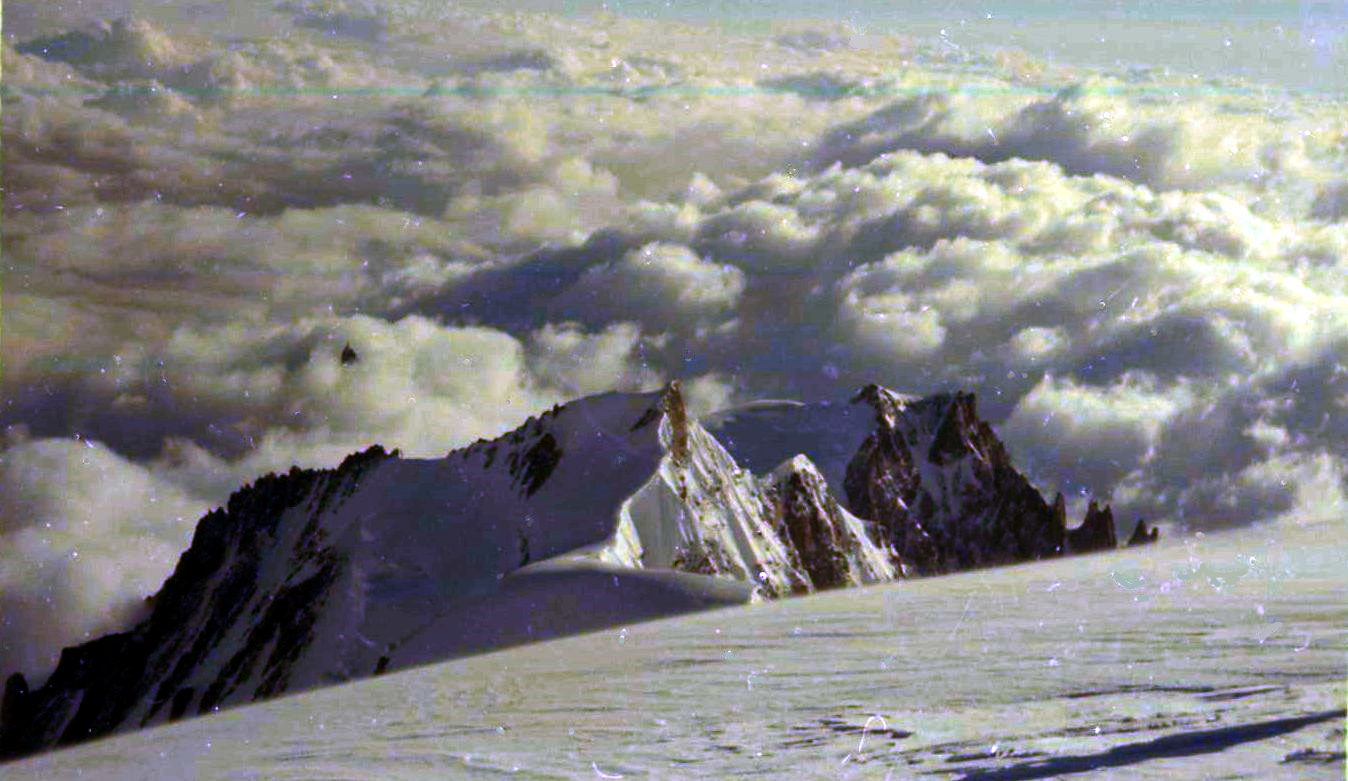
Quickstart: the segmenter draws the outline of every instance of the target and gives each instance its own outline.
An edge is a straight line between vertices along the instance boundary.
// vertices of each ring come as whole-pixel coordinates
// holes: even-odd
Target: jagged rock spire
[[[1157,542],[1159,535],[1159,529],[1154,527],[1149,527],[1144,519],[1139,519],[1132,534],[1126,544],[1129,547],[1135,547],[1149,544]]]
[[[816,590],[892,580],[899,568],[894,555],[885,553],[870,537],[864,522],[842,509],[815,465],[805,456],[799,455],[778,467],[766,480],[766,491],[775,523],[783,539],[789,542],[796,558]]]
[[[689,421],[687,409],[682,390],[682,383],[678,380],[673,380],[666,385],[661,394],[661,408],[669,424],[670,438],[670,452],[675,461],[681,463],[687,459],[689,444]]]
[[[1042,558],[1062,553],[1065,532],[1064,509],[1050,506],[1022,475],[1011,466],[1009,455],[989,425],[978,417],[975,396],[963,393],[941,394],[922,400],[910,400],[873,384],[862,389],[854,401],[867,403],[876,410],[876,426],[848,465],[845,489],[849,509],[860,517],[875,521],[901,557],[919,573],[930,574]]]
[[[1068,531],[1068,553],[1082,553],[1100,550],[1111,550],[1118,547],[1117,535],[1114,518],[1111,507],[1107,504],[1102,510],[1096,501],[1091,500],[1082,525]]]

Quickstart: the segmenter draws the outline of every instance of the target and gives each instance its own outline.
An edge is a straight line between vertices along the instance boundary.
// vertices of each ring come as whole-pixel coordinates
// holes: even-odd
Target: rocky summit
[[[709,607],[1118,547],[1112,512],[1093,503],[1082,525],[1069,530],[1062,496],[1048,503],[1019,471],[968,393],[911,398],[871,384],[846,403],[761,402],[697,420],[690,418],[677,382],[656,393],[598,395],[559,405],[495,440],[478,442],[437,459],[405,459],[376,445],[329,470],[297,470],[261,478],[200,520],[192,542],[138,624],[64,651],[54,672],[36,689],[17,672],[7,679],[0,715],[0,756],[13,757],[275,696],[502,646]],[[1128,544],[1154,541],[1157,532],[1141,523]]]
[[[707,423],[735,457],[751,469],[760,469],[798,450],[820,465],[847,512],[873,524],[877,539],[910,574],[930,575],[1118,547],[1111,508],[1092,503],[1083,524],[1069,530],[1063,496],[1057,495],[1051,505],[1012,464],[1009,454],[988,423],[979,418],[975,396],[961,392],[920,398],[901,395],[874,384],[863,388],[849,403],[763,402],[716,415]]]

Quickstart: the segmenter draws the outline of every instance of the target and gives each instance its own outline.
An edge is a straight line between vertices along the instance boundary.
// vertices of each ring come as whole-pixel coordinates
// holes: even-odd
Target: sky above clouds
[[[1020,464],[1043,491],[1110,501],[1126,524],[1137,515],[1197,531],[1284,517],[1342,517],[1348,457],[1348,114],[1341,100],[1133,68],[1094,71],[1009,50],[984,51],[824,22],[745,32],[608,16],[580,19],[367,2],[238,2],[219,20],[208,7],[142,8],[131,20],[94,24],[79,13],[14,2],[22,36],[7,27],[4,48],[3,372],[0,397],[0,670],[40,671],[61,647],[125,621],[171,569],[200,514],[256,475],[292,465],[327,466],[373,442],[435,456],[577,395],[684,380],[698,412],[764,396],[839,400],[871,380],[910,393],[971,389]]]

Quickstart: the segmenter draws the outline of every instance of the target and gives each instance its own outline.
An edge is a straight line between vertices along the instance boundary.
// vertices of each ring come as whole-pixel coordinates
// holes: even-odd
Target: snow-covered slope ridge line
[[[613,534],[619,505],[649,478],[665,455],[656,426],[666,413],[665,393],[599,395],[556,408],[491,442],[482,441],[437,460],[404,460],[375,447],[329,471],[298,470],[259,479],[200,522],[192,544],[154,600],[150,617],[129,630],[68,650],[43,688],[26,694],[22,680],[13,680],[5,722],[0,727],[0,752],[15,754],[374,673],[394,647],[455,601],[486,598],[499,590],[502,577],[528,563],[607,541]]]
[[[376,446],[330,470],[299,470],[262,478],[201,520],[191,546],[151,604],[150,616],[132,628],[65,651],[54,674],[34,692],[18,674],[10,678],[0,716],[0,756],[11,756],[455,655],[708,606],[888,580],[908,570],[930,572],[1055,555],[1075,546],[1064,524],[1061,500],[1052,510],[1013,468],[989,427],[977,420],[972,398],[960,394],[915,401],[871,385],[849,405],[759,406],[716,419],[732,448],[689,417],[677,382],[656,393],[598,395],[556,407],[503,436],[428,460],[405,460]],[[736,447],[747,451],[761,478],[736,464]]]
[[[789,460],[769,477],[760,478],[740,469],[728,452],[699,424],[672,413],[661,422],[660,436],[668,454],[650,480],[621,506],[616,538],[598,553],[603,560],[622,565],[670,568],[711,575],[726,575],[754,582],[764,596],[780,596],[823,588],[891,580],[895,570],[887,555],[869,538],[862,523],[841,511],[815,467],[803,456]]]
[[[518,609],[518,593],[507,577],[521,567],[567,554],[633,567],[671,568],[756,582],[764,596],[807,591],[814,587],[794,550],[780,536],[763,485],[738,468],[716,441],[689,419],[677,384],[654,394],[603,394],[555,408],[508,434],[432,460],[404,460],[375,446],[332,470],[298,470],[262,478],[202,520],[190,548],[152,603],[150,618],[127,630],[66,651],[46,685],[30,693],[22,677],[11,678],[0,730],[0,751],[12,755],[374,673],[409,658],[395,650],[415,635],[421,661],[484,647],[464,637],[466,626],[446,632],[441,616],[465,615],[465,604],[489,613],[495,598]],[[614,621],[649,613],[646,606],[618,604],[610,614]],[[667,609],[725,602],[722,589],[713,600],[662,600]],[[572,586],[597,580],[579,574],[565,581]],[[882,567],[864,579],[881,579],[890,572]],[[662,581],[643,581],[646,594]],[[677,593],[691,593],[682,580]]]

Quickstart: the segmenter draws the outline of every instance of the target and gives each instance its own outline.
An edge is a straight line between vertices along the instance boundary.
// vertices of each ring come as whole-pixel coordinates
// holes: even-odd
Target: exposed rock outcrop
[[[1148,527],[1144,519],[1139,519],[1132,534],[1126,544],[1127,547],[1135,547],[1149,544],[1157,542],[1159,535],[1159,529],[1154,527]]]
[[[705,426],[689,416],[678,383],[658,392],[591,396],[531,417],[514,431],[429,460],[405,460],[376,446],[329,470],[302,470],[263,477],[201,520],[189,548],[139,624],[62,652],[58,667],[41,687],[30,691],[23,675],[10,676],[0,708],[0,757],[11,757],[274,696],[536,638],[535,627],[551,636],[703,607],[886,581],[909,573],[934,574],[1116,546],[1112,510],[1092,505],[1082,526],[1068,531],[1063,496],[1049,504],[1018,471],[968,393],[913,399],[872,384],[845,405],[760,404]],[[1129,544],[1154,540],[1157,533],[1140,524]]]
[[[848,403],[761,402],[719,414],[707,422],[711,430],[740,462],[757,471],[801,451],[817,464],[850,513],[873,523],[878,543],[891,549],[908,572],[927,575],[1117,547],[1112,510],[1093,505],[1081,527],[1068,530],[1066,502],[1060,493],[1051,505],[1016,468],[991,426],[979,418],[975,397],[964,393],[942,394],[922,399],[898,394],[877,385],[868,385]]]
[[[1118,547],[1116,525],[1111,507],[1107,505],[1101,510],[1097,502],[1091,501],[1082,524],[1068,533],[1068,553],[1083,553],[1102,550],[1112,550]]]
[[[780,466],[767,481],[767,493],[779,533],[787,541],[816,590],[886,581],[894,578],[901,569],[894,560],[896,555],[877,546],[866,523],[844,510],[830,492],[825,480],[813,463],[803,454]]]
[[[876,425],[848,466],[845,487],[849,507],[860,517],[874,520],[903,560],[923,575],[1043,558],[1062,553],[1065,535],[1061,509],[1049,506],[1023,475],[1012,467],[1009,456],[989,425],[979,419],[973,395],[958,393],[914,401],[872,384],[853,400],[873,407]]]
[[[295,662],[311,643],[325,590],[336,581],[341,559],[326,544],[318,519],[352,494],[365,472],[391,456],[377,446],[351,456],[334,470],[293,470],[283,475],[268,475],[233,495],[225,507],[211,512],[199,522],[191,545],[153,601],[151,616],[136,626],[63,651],[55,671],[40,689],[29,692],[21,676],[12,676],[6,688],[5,717],[0,724],[0,757],[21,755],[49,746],[76,743],[120,728],[172,720],[189,712],[205,713],[246,687],[245,702],[286,691]],[[262,571],[277,564],[269,551],[284,550],[289,572],[276,580]],[[308,509],[306,523],[294,523],[297,509]]]
[[[679,385],[672,382],[661,397],[656,418],[648,422],[645,415],[634,430],[653,424],[663,454],[647,480],[618,507],[616,532],[599,553],[603,561],[621,566],[678,570],[690,573],[734,578],[753,583],[762,597],[778,597],[810,591],[813,586],[786,539],[778,535],[772,507],[760,479],[741,469],[719,442],[688,416]]]
[[[921,575],[941,570],[942,553],[913,508],[918,500],[919,478],[913,455],[902,436],[896,435],[891,424],[885,424],[885,412],[878,412],[881,422],[879,431],[867,438],[848,466],[844,486],[846,500],[854,513],[877,523],[879,540],[893,549],[900,559],[908,562]]]

